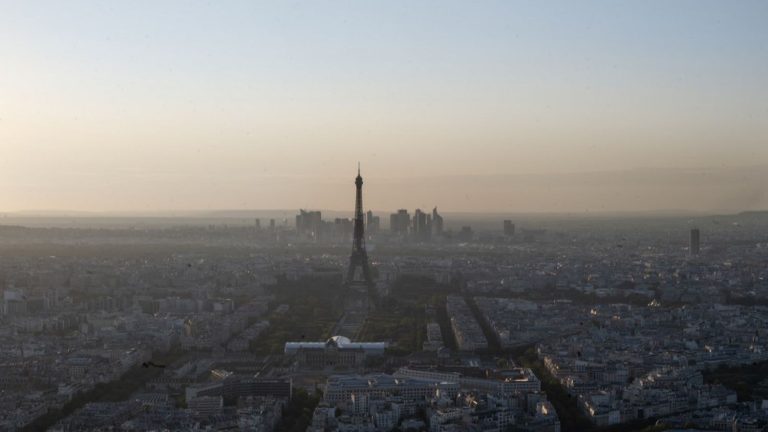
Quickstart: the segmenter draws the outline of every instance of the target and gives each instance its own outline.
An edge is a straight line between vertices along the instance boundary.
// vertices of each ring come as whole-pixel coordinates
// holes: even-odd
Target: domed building
[[[338,335],[330,338],[323,342],[286,342],[284,350],[285,355],[296,355],[298,361],[301,366],[320,369],[329,367],[340,368],[350,368],[362,366],[367,356],[382,356],[387,346],[386,342],[352,342],[348,337]]]

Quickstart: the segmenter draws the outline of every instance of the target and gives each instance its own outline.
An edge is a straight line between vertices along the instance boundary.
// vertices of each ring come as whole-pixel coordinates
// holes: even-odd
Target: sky
[[[47,210],[138,212],[185,210],[310,208],[352,210],[357,162],[364,168],[366,207],[384,210],[437,206],[448,211],[551,212],[684,210],[725,211],[768,209],[768,2],[762,1],[403,1],[145,1],[113,2],[72,0],[23,2],[0,0],[0,211]]]

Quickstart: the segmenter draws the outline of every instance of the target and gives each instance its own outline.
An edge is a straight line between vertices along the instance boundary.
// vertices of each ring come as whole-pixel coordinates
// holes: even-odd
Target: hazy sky
[[[49,209],[135,211],[186,209],[353,208],[355,164],[361,160],[366,178],[366,207],[383,209],[439,206],[446,210],[563,211],[768,208],[765,174],[768,169],[768,1],[459,1],[274,1],[0,1],[0,210]]]

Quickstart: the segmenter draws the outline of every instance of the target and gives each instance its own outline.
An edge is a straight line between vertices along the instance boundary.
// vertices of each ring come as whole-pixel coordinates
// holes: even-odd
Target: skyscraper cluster
[[[355,183],[357,188],[356,212],[354,219],[336,218],[333,223],[324,222],[320,211],[309,211],[301,209],[295,217],[296,234],[299,238],[317,240],[325,236],[320,233],[328,232],[335,238],[345,238],[352,233],[355,238],[361,231],[363,237],[380,234],[381,228],[381,219],[370,210],[363,214],[362,207],[362,178],[359,173]],[[428,242],[434,238],[444,236],[444,220],[435,206],[430,213],[416,209],[412,218],[407,209],[401,209],[390,215],[390,233],[392,237],[418,242]]]
[[[444,221],[442,216],[437,211],[435,207],[430,214],[425,212],[420,209],[416,209],[412,218],[410,216],[407,210],[401,209],[390,215],[390,231],[395,235],[415,241],[429,241],[434,237],[442,236],[444,231]]]

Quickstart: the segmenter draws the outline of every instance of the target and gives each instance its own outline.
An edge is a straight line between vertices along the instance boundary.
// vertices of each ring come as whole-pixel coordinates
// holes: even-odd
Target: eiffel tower
[[[363,180],[360,174],[360,168],[358,163],[358,174],[355,181],[356,189],[356,196],[353,245],[349,266],[346,279],[346,285],[351,286],[372,288],[373,284],[367,253],[365,247],[364,218],[362,200],[362,190]]]

